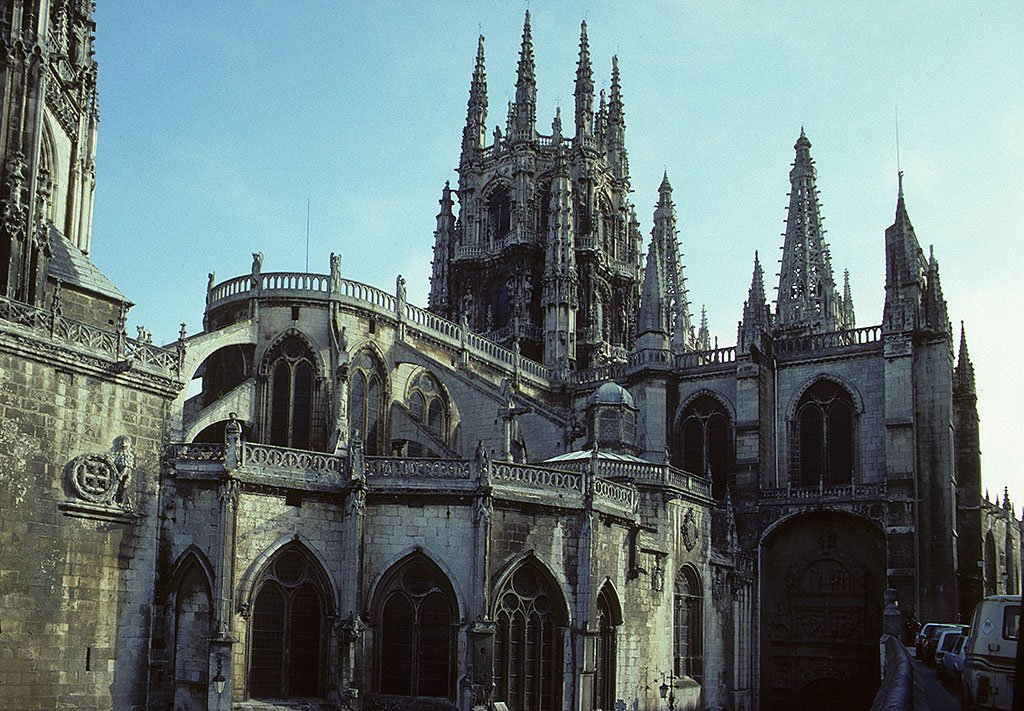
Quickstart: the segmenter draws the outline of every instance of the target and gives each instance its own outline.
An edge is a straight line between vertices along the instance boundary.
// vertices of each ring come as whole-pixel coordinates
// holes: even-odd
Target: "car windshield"
[[[1003,624],[1003,638],[1009,640],[1017,640],[1019,635],[1020,618],[1021,608],[1019,604],[1014,606],[1008,606],[1004,609]]]
[[[948,634],[942,639],[941,646],[941,651],[948,651],[952,649],[959,635],[952,634]]]

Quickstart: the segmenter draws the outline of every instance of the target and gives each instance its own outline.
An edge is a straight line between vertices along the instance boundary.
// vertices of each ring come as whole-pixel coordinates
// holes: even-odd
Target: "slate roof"
[[[52,255],[47,270],[49,276],[67,285],[71,285],[83,290],[92,292],[116,301],[131,303],[117,288],[91,261],[88,256],[67,240],[59,230],[51,225],[49,232]]]

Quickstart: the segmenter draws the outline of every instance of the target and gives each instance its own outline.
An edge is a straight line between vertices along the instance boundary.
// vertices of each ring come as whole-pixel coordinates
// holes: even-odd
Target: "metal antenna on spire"
[[[310,199],[307,197],[307,212],[306,227],[305,272],[309,273],[309,245],[310,223]]]
[[[895,143],[897,166],[897,172],[901,174],[900,153],[899,132],[898,109],[898,105],[895,108]]]

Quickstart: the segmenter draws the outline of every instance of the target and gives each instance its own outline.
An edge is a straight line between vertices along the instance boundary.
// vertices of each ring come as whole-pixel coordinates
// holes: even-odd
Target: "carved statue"
[[[253,252],[252,255],[253,259],[252,263],[251,274],[253,280],[254,286],[258,288],[260,284],[260,277],[262,269],[263,257],[262,252]]]
[[[341,271],[341,258],[340,254],[330,253],[330,281],[329,288],[332,293],[336,293],[340,291]]]

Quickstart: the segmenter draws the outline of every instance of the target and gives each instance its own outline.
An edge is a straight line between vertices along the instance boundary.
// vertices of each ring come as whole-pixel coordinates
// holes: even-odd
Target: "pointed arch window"
[[[411,382],[408,406],[411,413],[430,434],[446,444],[450,442],[450,411],[444,390],[439,381],[430,373],[422,370]],[[410,456],[429,456],[428,452],[420,442],[410,442]]]
[[[616,626],[621,623],[617,602],[606,585],[597,596],[597,631],[593,703],[593,708],[609,711],[615,708],[616,692],[616,661],[617,657]]]
[[[368,352],[364,351],[354,358],[351,370],[351,386],[349,392],[349,413],[353,432],[357,430],[363,439],[365,454],[373,456],[381,456],[385,454],[384,447],[385,425],[384,420],[384,382],[381,369],[376,359]]]
[[[825,486],[846,484],[852,481],[854,460],[854,408],[852,399],[846,391],[832,381],[821,380],[810,387],[801,399],[796,410],[795,433],[796,456],[795,463],[798,486]]]
[[[684,565],[676,578],[674,594],[674,672],[676,676],[688,676],[700,682],[703,672],[703,595],[699,577],[696,570],[690,565]]]
[[[299,548],[291,547],[279,553],[267,567],[256,586],[250,622],[249,688],[251,697],[282,699],[320,696],[325,657],[325,594],[312,562]]]
[[[495,700],[505,702],[508,707],[523,711],[541,711],[561,707],[562,671],[562,630],[566,623],[560,593],[534,563],[525,563],[514,572],[499,592],[495,617],[498,628],[495,643]]]
[[[503,184],[495,187],[488,196],[487,203],[487,209],[488,227],[487,234],[490,241],[500,240],[507,236],[511,230],[511,199],[508,186]]]
[[[735,475],[732,465],[732,429],[729,415],[724,406],[717,398],[705,393],[693,400],[683,412],[680,424],[680,438],[682,445],[682,465],[685,470],[703,476],[710,475],[713,497],[717,500],[723,500],[729,487],[735,485]]]
[[[274,348],[267,360],[269,377],[269,441],[272,445],[302,449],[312,449],[314,430],[314,407],[316,400],[315,358],[307,345],[298,336],[289,336]]]
[[[383,586],[378,664],[378,691],[383,694],[413,697],[432,697],[454,699],[454,677],[456,604],[450,583],[437,566],[422,558],[413,558],[387,577]]]

